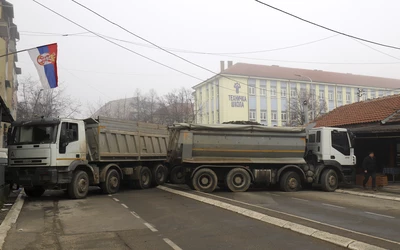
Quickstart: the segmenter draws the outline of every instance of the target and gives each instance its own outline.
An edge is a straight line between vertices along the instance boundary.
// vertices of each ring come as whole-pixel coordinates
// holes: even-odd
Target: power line
[[[162,48],[179,53],[200,54],[204,55],[219,56],[223,56],[233,58],[245,59],[261,61],[274,62],[292,63],[301,64],[310,64],[333,65],[369,65],[400,64],[400,62],[331,62],[309,61],[301,61],[283,60],[264,58],[260,58],[240,56],[235,56],[235,54],[250,53],[248,54],[255,53],[257,51],[241,52],[224,53],[204,52],[187,50],[167,47]],[[51,34],[43,33],[43,35],[39,34],[42,32],[37,32],[33,34],[24,34],[22,35],[37,36],[53,36],[52,34],[55,36],[69,36],[92,37],[97,38],[98,36],[79,34],[68,34],[54,33]],[[100,35],[109,39],[122,42],[144,47],[148,48],[157,49],[153,46],[141,43],[120,39],[98,33]],[[274,49],[266,50],[262,50],[265,52],[285,49],[292,48],[307,44],[306,42],[302,44],[296,45]],[[89,33],[88,31],[84,33]]]
[[[366,44],[358,40],[354,39],[353,40],[355,41],[377,52],[385,55],[398,60],[400,61],[400,58],[389,54],[377,49],[373,48],[373,47]]]
[[[362,41],[373,44],[381,46],[400,50],[400,47],[398,47],[381,43],[377,42],[376,42],[362,38],[351,35],[335,30],[319,24],[313,22],[300,17],[290,13],[278,8],[263,2],[259,0],[254,0],[257,2],[263,5],[283,13],[287,15],[291,16],[302,21],[330,31],[341,35],[345,36]]]
[[[194,78],[198,80],[202,80],[202,79],[174,68],[165,64],[150,58],[137,52],[130,49],[113,41],[102,36],[88,29],[74,21],[59,13],[46,6],[35,0],[32,1],[34,2],[46,9],[72,23],[89,32],[111,43],[128,51],[144,58],[158,64],[175,71],[188,76]]]
[[[330,36],[316,40],[311,41],[299,44],[276,48],[270,49],[242,52],[209,52],[189,50],[176,48],[167,47],[163,46],[163,48],[173,51],[184,53],[198,54],[207,55],[230,55],[247,54],[251,54],[269,52],[283,50],[307,45],[322,41],[338,36],[338,34]],[[20,33],[29,33],[23,35],[34,36],[83,36],[85,34],[90,32],[74,33],[70,34],[40,32],[20,31]],[[133,44],[146,47],[153,48],[155,47],[140,43],[138,43],[120,39],[115,38],[98,33],[103,36],[111,39]],[[87,37],[97,37],[95,36],[85,36]]]

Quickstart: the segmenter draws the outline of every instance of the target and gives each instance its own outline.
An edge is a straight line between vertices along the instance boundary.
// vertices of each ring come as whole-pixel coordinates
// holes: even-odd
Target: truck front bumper
[[[24,168],[8,167],[6,170],[6,181],[9,183],[13,183],[24,186],[55,186],[59,184],[63,184],[70,183],[72,177],[72,173],[64,170],[65,169],[58,169],[54,167],[40,168]]]

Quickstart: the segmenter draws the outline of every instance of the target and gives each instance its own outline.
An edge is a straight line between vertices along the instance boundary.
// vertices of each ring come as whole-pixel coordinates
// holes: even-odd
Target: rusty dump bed
[[[168,131],[166,126],[154,124],[114,119],[110,118],[100,117],[97,119],[89,119],[85,120],[86,128],[86,135],[88,147],[88,159],[95,162],[100,161],[106,162],[109,161],[115,162],[122,161],[148,161],[159,160],[161,161],[166,159],[168,138]]]
[[[169,126],[170,136],[168,161],[177,163],[177,159],[183,163],[216,164],[244,163],[273,164],[305,164],[304,156],[306,145],[306,133],[304,128],[280,127],[269,127],[257,125],[235,125],[231,124],[213,125],[176,124],[170,127]]]

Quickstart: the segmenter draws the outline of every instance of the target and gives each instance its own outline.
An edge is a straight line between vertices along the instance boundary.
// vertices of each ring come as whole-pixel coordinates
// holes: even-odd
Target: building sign
[[[246,96],[236,95],[229,95],[229,100],[231,103],[231,107],[235,107],[244,108],[244,102],[248,101]],[[238,83],[236,83],[235,82],[234,87],[236,91],[236,94],[239,94],[239,90],[241,87],[242,86]]]

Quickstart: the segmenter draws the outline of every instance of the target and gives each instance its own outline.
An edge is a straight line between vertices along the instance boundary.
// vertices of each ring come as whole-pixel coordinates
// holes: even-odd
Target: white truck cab
[[[354,153],[354,149],[352,146],[352,140],[351,135],[347,129],[342,128],[322,127],[310,129],[307,134],[307,153],[306,159],[311,162],[316,163],[322,163],[328,165],[332,165],[341,166],[346,179],[350,178],[356,164],[356,157]]]

